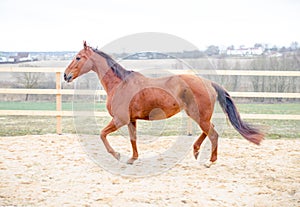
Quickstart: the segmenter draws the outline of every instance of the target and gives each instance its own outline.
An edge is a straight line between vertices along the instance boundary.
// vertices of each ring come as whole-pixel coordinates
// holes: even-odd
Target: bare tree
[[[23,72],[25,73],[21,73],[15,77],[18,83],[18,85],[22,85],[20,86],[27,89],[30,89],[37,88],[37,87],[42,79],[44,74],[42,73],[33,73]],[[29,94],[26,94],[25,101],[28,101]]]

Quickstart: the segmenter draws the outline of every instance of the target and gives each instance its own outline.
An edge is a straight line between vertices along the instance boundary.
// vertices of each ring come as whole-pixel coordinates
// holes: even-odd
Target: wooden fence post
[[[62,111],[62,100],[61,95],[62,97],[61,93],[57,93],[56,96],[56,111],[61,113]],[[62,134],[62,118],[61,114],[60,114],[56,116],[57,122],[56,126],[56,130],[57,134]],[[61,72],[56,72],[56,90],[61,90]]]

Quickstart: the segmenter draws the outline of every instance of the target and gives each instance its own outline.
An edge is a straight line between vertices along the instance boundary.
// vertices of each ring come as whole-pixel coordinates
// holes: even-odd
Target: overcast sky
[[[235,0],[184,0],[177,1],[173,0],[98,0],[91,1],[87,0],[52,0],[48,1],[34,0],[0,0],[0,51],[61,51],[78,50],[82,48],[82,41],[87,40],[91,45],[95,45],[100,48],[113,41],[124,36],[142,32],[161,32],[178,36],[192,43],[201,49],[213,44],[221,46],[236,45],[242,45],[251,46],[255,43],[266,43],[279,46],[289,46],[292,41],[300,42],[300,1],[296,0]]]

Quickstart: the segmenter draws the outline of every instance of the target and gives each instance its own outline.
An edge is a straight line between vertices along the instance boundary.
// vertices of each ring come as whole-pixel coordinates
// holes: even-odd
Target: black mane
[[[103,57],[106,59],[107,63],[112,70],[115,75],[122,80],[127,79],[125,78],[133,72],[134,71],[129,71],[127,70],[119,64],[107,54],[103,52],[96,49],[93,49],[94,52]]]

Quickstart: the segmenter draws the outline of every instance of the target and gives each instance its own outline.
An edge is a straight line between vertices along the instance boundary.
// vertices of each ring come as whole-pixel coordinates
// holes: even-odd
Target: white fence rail
[[[56,89],[27,89],[5,88],[0,88],[0,94],[51,94],[56,95],[56,111],[26,110],[0,110],[0,116],[15,116],[19,115],[30,116],[56,116],[57,120],[56,130],[58,134],[62,134],[62,129],[61,125],[63,116],[73,116],[73,111],[62,111],[62,95],[72,95],[75,91],[71,89],[62,89],[61,86],[62,81],[61,79],[64,68],[50,68],[40,67],[36,68],[26,67],[6,67],[0,68],[0,72],[33,72],[56,73]],[[167,70],[172,74],[182,74],[182,73],[206,75],[227,75],[250,76],[281,76],[300,77],[300,71],[264,71],[242,70]],[[234,97],[249,97],[286,98],[300,98],[300,93],[281,93],[259,92],[228,92]],[[300,120],[300,115],[272,114],[241,114],[242,118],[249,119],[267,119],[290,120]],[[76,94],[88,95],[95,94],[95,92],[100,95],[106,95],[105,90],[99,90],[95,91],[91,90],[76,90]],[[95,116],[109,116],[107,112],[95,112]]]

